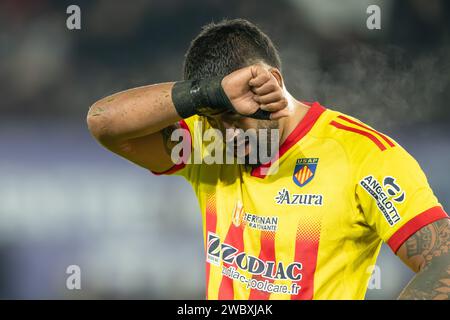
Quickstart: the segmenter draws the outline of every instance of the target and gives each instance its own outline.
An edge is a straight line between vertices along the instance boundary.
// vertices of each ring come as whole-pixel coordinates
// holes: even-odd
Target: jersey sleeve
[[[182,176],[189,181],[193,181],[197,166],[199,165],[195,165],[193,150],[196,148],[202,148],[201,136],[202,134],[202,125],[198,125],[201,121],[200,116],[192,116],[192,117],[178,121],[179,128],[175,134],[175,138],[179,141],[173,150],[176,156],[173,166],[164,172],[156,172],[152,171],[153,174],[158,175],[175,175]]]
[[[383,151],[379,150],[368,152],[359,166],[356,175],[356,198],[359,206],[362,211],[369,226],[377,232],[380,238],[388,244],[395,253],[406,240],[417,231],[428,224],[448,216],[433,193],[422,170],[416,160],[399,145]]]

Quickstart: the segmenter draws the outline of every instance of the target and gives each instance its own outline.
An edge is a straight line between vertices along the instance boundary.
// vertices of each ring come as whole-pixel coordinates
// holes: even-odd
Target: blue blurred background
[[[180,79],[183,56],[191,40],[205,23],[238,17],[246,18],[257,24],[273,39],[280,51],[287,88],[299,99],[319,101],[330,108],[351,114],[393,137],[419,161],[441,203],[448,211],[450,200],[450,115],[448,103],[450,99],[450,2],[442,0],[383,1],[379,0],[303,0],[241,1],[237,0],[91,1],[1,0],[0,8],[0,298],[67,299],[91,298],[200,299],[204,297],[204,262],[200,215],[193,191],[183,179],[176,177],[156,177],[99,147],[88,133],[85,118],[89,106],[97,99],[117,91],[146,84]],[[381,287],[368,290],[367,299],[394,299],[413,274],[384,246],[377,263],[380,269]],[[67,290],[66,285],[66,267],[74,264],[81,267],[81,290]],[[81,9],[81,30],[67,30],[66,7],[76,3]],[[371,3],[381,7],[381,30],[367,30],[367,8]]]

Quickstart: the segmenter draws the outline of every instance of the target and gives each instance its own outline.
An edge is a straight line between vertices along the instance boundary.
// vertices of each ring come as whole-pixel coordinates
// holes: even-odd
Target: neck
[[[302,103],[294,98],[287,92],[289,103],[287,107],[290,109],[290,115],[279,120],[280,138],[280,145],[282,145],[287,138],[297,126],[303,119],[308,111],[309,111],[310,107]]]

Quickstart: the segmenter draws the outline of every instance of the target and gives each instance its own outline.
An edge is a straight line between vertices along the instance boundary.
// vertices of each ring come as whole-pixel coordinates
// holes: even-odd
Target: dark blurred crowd
[[[450,2],[442,0],[371,1],[381,7],[381,30],[367,30],[366,25],[368,2],[355,0],[339,1],[280,0],[276,1],[203,0],[127,1],[96,1],[2,0],[0,4],[0,92],[2,99],[0,110],[2,117],[12,117],[34,121],[43,117],[78,121],[83,118],[89,105],[97,99],[113,92],[135,86],[180,79],[184,52],[203,24],[225,18],[244,17],[257,24],[273,39],[280,51],[288,89],[300,100],[318,100],[329,107],[349,113],[381,127],[403,124],[449,119],[450,113],[446,102],[450,100],[450,45]],[[76,3],[81,9],[82,30],[67,30],[66,25],[66,7]]]
[[[447,173],[450,160],[450,114],[448,106],[450,99],[450,1],[438,0],[258,0],[134,0],[130,1],[0,0],[0,298],[166,298],[204,298],[204,257],[201,220],[197,202],[189,185],[177,177],[156,177],[99,147],[89,134],[84,120],[89,106],[99,98],[120,90],[151,83],[180,80],[185,49],[204,24],[226,18],[246,18],[255,23],[273,39],[280,52],[287,89],[299,100],[317,100],[327,107],[351,114],[389,134],[406,147],[422,166],[438,198],[447,210],[450,202],[450,180]],[[411,277],[411,272],[384,246],[378,261],[382,275],[381,288],[368,291],[366,298],[395,298]],[[66,267],[75,264],[82,269],[82,290],[77,292],[66,289]],[[369,30],[366,26],[368,4],[377,4],[381,10],[381,30]],[[70,30],[66,27],[67,7],[74,4],[81,8],[81,30]]]

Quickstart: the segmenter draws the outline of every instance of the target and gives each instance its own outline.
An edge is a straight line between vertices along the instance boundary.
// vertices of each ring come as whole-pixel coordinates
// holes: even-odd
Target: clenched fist
[[[245,116],[250,116],[262,109],[270,113],[270,119],[275,120],[289,115],[288,102],[285,92],[274,75],[263,64],[256,64],[235,71],[224,77],[221,84],[227,96],[238,113]]]

